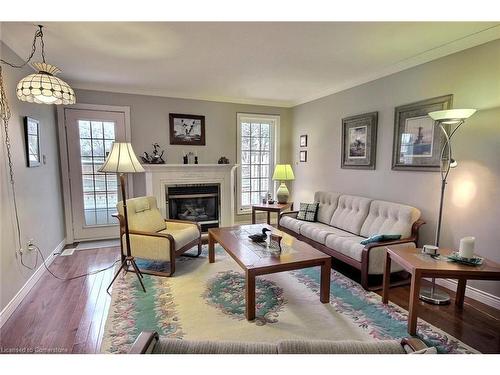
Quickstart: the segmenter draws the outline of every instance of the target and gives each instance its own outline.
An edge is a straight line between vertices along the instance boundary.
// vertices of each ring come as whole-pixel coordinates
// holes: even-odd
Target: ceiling
[[[44,31],[47,61],[62,69],[60,76],[76,88],[186,98],[282,106],[289,107],[358,85],[467,48],[500,38],[500,22],[377,22],[271,22],[229,23],[215,22],[71,22],[47,22]],[[0,38],[21,57],[29,55],[35,26],[27,22],[5,22],[0,25]]]

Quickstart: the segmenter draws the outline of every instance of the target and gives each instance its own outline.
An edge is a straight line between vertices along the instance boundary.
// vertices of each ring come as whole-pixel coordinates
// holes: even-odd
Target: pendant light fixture
[[[31,54],[25,62],[21,65],[14,65],[2,60],[3,63],[16,68],[21,68],[30,62],[33,57],[36,50],[36,40],[40,38],[42,62],[31,63],[31,65],[38,73],[31,74],[20,80],[17,86],[16,93],[19,100],[33,103],[44,104],[66,105],[76,103],[76,97],[74,91],[67,83],[56,76],[56,74],[61,73],[60,69],[53,65],[46,63],[45,56],[43,34],[43,25],[38,25],[39,29],[35,33],[33,41]]]
[[[33,63],[32,66],[39,72],[27,76],[20,81],[17,86],[17,98],[22,101],[32,102],[40,104],[49,104],[64,105],[73,104],[77,101],[73,90],[66,82],[55,76],[61,70],[54,66],[44,62]]]

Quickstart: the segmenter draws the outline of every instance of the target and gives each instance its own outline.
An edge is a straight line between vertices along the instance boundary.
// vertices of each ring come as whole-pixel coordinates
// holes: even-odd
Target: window
[[[115,220],[111,215],[116,212],[116,206],[118,199],[118,183],[116,175],[110,174],[99,173],[98,170],[104,162],[106,156],[111,150],[112,144],[115,140],[115,122],[109,122],[78,120],[82,176],[85,225],[89,226],[96,225],[104,225],[115,224]]]
[[[257,204],[261,202],[263,197],[269,192],[273,195],[274,189],[274,185],[271,179],[276,159],[276,154],[279,125],[279,116],[246,114],[239,113],[237,116],[238,136],[238,164],[241,166],[238,168],[237,199],[237,205],[238,213],[245,213],[249,211],[252,204]]]

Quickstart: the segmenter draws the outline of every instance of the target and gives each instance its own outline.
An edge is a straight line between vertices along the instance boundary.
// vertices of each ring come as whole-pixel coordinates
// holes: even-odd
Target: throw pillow
[[[315,222],[319,205],[319,203],[300,203],[300,207],[299,212],[297,215],[297,219],[310,222]]]
[[[381,242],[386,241],[397,240],[401,238],[401,235],[380,234],[378,235],[374,235],[360,242],[360,244],[365,245],[376,242]]]

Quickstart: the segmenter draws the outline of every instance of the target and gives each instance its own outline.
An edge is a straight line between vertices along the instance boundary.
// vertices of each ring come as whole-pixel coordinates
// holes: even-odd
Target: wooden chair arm
[[[299,213],[299,211],[288,211],[286,212],[281,212],[279,215],[279,220],[284,216],[290,216],[295,215]]]
[[[124,217],[118,213],[113,214],[111,216],[119,220],[120,225],[124,225]]]
[[[415,240],[416,245],[419,237],[419,228],[427,222],[423,221],[425,220],[419,219],[412,225],[411,235]]]
[[[159,340],[159,336],[157,332],[151,331],[142,331],[137,338],[130,349],[128,354],[143,354],[147,353],[148,349]]]
[[[165,238],[171,241],[174,241],[174,239],[172,235],[171,234],[163,233],[148,232],[133,230],[129,230],[129,234],[134,235],[146,236],[151,237],[156,237]]]
[[[415,243],[415,238],[413,237],[409,237],[404,239],[396,240],[382,241],[370,243],[366,245],[365,244],[364,250],[368,251],[373,248],[377,247],[394,245],[408,243]]]
[[[408,346],[413,352],[421,350],[428,348],[428,347],[424,342],[417,338],[411,337],[406,337],[401,340],[401,344],[404,348],[404,346]]]

